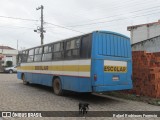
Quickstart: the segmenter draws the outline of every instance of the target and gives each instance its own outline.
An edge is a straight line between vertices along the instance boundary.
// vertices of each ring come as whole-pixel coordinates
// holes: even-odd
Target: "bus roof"
[[[25,49],[26,50],[32,49],[43,46],[48,45],[53,43],[57,43],[58,42],[67,40],[71,39],[76,38],[87,35],[98,32],[100,33],[104,33],[108,34],[106,33],[118,35],[124,37],[128,39],[130,39],[130,38],[122,34],[115,32],[109,31],[101,30],[99,31],[95,31],[88,33],[77,36],[64,39],[53,42],[42,45],[40,45],[33,47]],[[24,51],[23,49],[22,51]]]
[[[99,30],[101,31],[95,31],[92,33],[97,32],[104,33],[108,34],[106,33],[118,35],[124,37],[128,39],[131,39],[129,37],[119,33],[111,31]]]

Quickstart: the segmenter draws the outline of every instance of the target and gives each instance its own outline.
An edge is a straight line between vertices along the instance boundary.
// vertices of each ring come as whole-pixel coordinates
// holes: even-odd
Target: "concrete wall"
[[[6,49],[1,50],[3,49],[0,49],[0,53],[4,54],[5,56],[5,54],[12,55],[17,55],[18,54],[18,50],[14,50]]]
[[[138,43],[132,45],[132,50],[135,51],[140,51],[155,52],[160,52],[160,36],[150,39],[147,40],[142,42]]]
[[[17,55],[4,55],[4,58],[2,60],[5,62],[1,65],[5,66],[7,61],[12,61],[14,66],[15,65],[17,64]]]
[[[149,34],[149,38],[154,38],[152,37],[159,36],[160,34],[160,24],[155,24],[149,27],[149,31],[147,31],[151,34]]]
[[[132,29],[131,30],[131,43],[134,44],[138,42],[139,42],[152,38],[160,35],[160,24],[158,23],[151,25],[146,25],[142,26]]]
[[[2,49],[4,50],[0,49],[0,53],[3,54],[4,58],[2,58],[2,61],[4,61],[4,64],[1,65],[5,66],[7,61],[12,61],[14,66],[15,65],[17,64],[17,60],[18,50]]]

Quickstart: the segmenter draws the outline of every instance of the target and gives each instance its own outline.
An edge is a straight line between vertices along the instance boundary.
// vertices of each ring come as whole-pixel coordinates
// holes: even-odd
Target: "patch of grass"
[[[138,96],[134,94],[130,94],[124,93],[117,91],[119,92],[110,92],[104,93],[102,94],[112,96],[125,99],[130,100],[139,101],[146,102],[146,103],[158,106],[160,106],[160,99],[156,98],[158,99],[154,98],[153,98],[142,96]]]
[[[160,106],[160,99],[156,99],[158,100],[152,100],[148,101],[148,105],[149,104]]]

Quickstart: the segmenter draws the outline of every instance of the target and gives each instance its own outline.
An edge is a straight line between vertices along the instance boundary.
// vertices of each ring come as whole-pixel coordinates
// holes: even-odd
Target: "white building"
[[[157,22],[156,22],[144,24],[132,26],[130,26],[127,28],[130,32],[132,48],[133,51],[141,51],[143,50],[149,52],[160,52],[160,46],[159,48],[160,44],[160,20]]]
[[[0,59],[2,66],[5,66],[7,61],[12,61],[14,66],[15,65],[17,64],[17,60],[18,50],[12,48],[7,46],[0,46]]]

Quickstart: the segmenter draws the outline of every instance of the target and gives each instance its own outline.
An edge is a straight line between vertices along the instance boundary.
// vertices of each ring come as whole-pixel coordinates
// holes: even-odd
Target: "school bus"
[[[64,91],[87,92],[87,93],[94,92],[102,92],[119,90],[132,89],[132,78],[131,80],[132,72],[132,60],[130,40],[127,36],[117,33],[109,31],[96,31],[91,33],[51,43],[24,50],[23,50],[20,58],[22,62],[18,68],[17,77],[22,80],[24,84],[32,83],[35,84],[39,84],[47,86],[53,87],[53,90],[56,95],[63,95]]]

